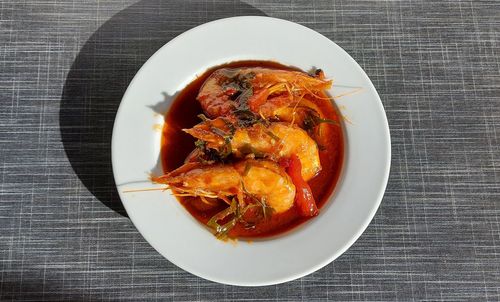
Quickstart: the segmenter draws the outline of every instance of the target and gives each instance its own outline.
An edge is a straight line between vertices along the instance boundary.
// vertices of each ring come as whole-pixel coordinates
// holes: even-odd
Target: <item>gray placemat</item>
[[[500,5],[499,1],[359,1],[258,1],[245,3],[238,1],[165,1],[155,0],[129,1],[4,1],[0,3],[0,300],[49,301],[154,300],[255,300],[446,301],[468,300],[498,301],[500,297],[500,91],[499,51]],[[154,51],[181,32],[208,21],[237,15],[267,15],[291,20],[319,31],[348,51],[366,71],[379,92],[387,113],[391,130],[393,155],[390,179],[382,205],[365,233],[346,253],[326,267],[304,278],[281,285],[258,288],[225,286],[206,281],[181,270],[167,261],[148,245],[127,218],[115,191],[110,167],[110,137],[115,113],[121,97],[133,75]]]

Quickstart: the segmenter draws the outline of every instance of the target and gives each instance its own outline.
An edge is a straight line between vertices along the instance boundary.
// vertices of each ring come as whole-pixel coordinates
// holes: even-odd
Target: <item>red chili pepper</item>
[[[306,181],[302,178],[301,171],[301,163],[299,158],[294,154],[290,158],[281,160],[280,163],[286,170],[287,173],[290,177],[296,188],[295,203],[298,208],[301,215],[307,217],[314,216],[318,215],[318,210],[310,187]]]

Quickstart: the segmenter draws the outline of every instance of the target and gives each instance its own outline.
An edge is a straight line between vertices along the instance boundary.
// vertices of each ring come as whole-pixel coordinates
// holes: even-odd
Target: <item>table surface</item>
[[[465,1],[260,1],[242,2],[237,0],[191,1],[166,1],[156,0],[128,1],[0,0],[0,290],[0,300],[50,301],[153,300],[274,300],[425,301],[500,300],[500,30],[500,3]],[[154,51],[183,31],[211,20],[237,15],[266,15],[295,21],[323,34],[345,49],[365,70],[377,88],[387,113],[392,137],[392,162],[390,178],[383,202],[371,224],[357,242],[337,260],[309,276],[281,285],[257,288],[234,287],[212,283],[185,272],[163,258],[143,239],[126,216],[114,187],[110,161],[110,139],[114,117],[121,97],[133,75]]]

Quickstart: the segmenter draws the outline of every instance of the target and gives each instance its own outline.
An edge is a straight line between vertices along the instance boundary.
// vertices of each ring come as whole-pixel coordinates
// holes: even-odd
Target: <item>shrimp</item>
[[[274,112],[276,120],[285,122],[289,122],[295,124],[304,129],[308,129],[307,121],[309,117],[316,116],[321,117],[322,115],[321,109],[319,107],[316,103],[304,97],[300,102],[300,103],[278,109]]]
[[[233,164],[226,164],[204,165],[197,163],[188,163],[173,171],[153,180],[158,183],[167,184],[170,188],[181,194],[206,198],[219,198],[231,205],[230,198],[235,196],[240,204],[243,205],[253,201],[256,199],[273,209],[275,213],[281,213],[289,209],[294,205],[295,193],[295,187],[290,177],[279,164],[268,160],[246,159]]]
[[[184,129],[182,130],[205,142],[208,148],[220,150],[223,148],[230,147],[230,151],[235,157],[240,158],[246,157],[250,154],[254,156],[267,158],[276,161],[289,157],[293,154],[297,155],[302,165],[301,173],[304,180],[308,181],[315,176],[321,171],[321,167],[317,143],[302,129],[295,125],[291,125],[287,123],[277,122],[271,123],[267,126],[259,123],[247,128],[238,128],[226,122],[220,120],[224,118],[218,118],[214,120],[207,120],[190,129]]]
[[[331,80],[325,80],[322,72],[318,72],[316,76],[311,76],[303,72],[279,70],[254,67],[256,68],[224,68],[216,70],[210,75],[201,88],[197,98],[206,114],[212,118],[223,116],[232,115],[240,111],[248,110],[263,117],[273,117],[277,110],[299,102],[306,95],[318,96],[320,92],[331,87]]]

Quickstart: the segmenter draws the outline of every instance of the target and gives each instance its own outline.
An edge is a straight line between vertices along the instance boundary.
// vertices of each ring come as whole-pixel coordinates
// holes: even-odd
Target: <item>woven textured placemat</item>
[[[500,70],[500,3],[496,1],[286,1],[167,1],[155,0],[129,1],[0,0],[0,300],[50,301],[153,300],[270,300],[275,301],[304,300],[398,301],[425,300],[455,301],[460,300],[498,301],[500,297]],[[147,244],[126,216],[115,191],[110,167],[110,137],[115,113],[122,95],[133,75],[155,50],[183,31],[211,20],[237,15],[266,15],[295,21],[324,34],[345,49],[365,70],[377,88],[387,112],[392,138],[392,165],[388,188],[381,206],[367,230],[347,252],[328,266],[304,278],[281,285],[258,288],[225,286],[206,281],[181,270],[166,260]]]

